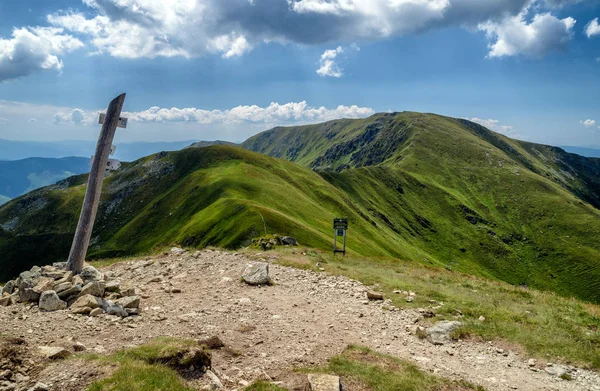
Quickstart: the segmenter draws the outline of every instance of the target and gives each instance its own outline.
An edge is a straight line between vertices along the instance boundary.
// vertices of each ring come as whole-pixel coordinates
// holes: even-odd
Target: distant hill
[[[4,140],[0,139],[0,160],[18,160],[33,157],[58,158],[73,156],[84,157],[88,158],[95,153],[96,141],[76,141],[42,142],[14,141]],[[179,150],[195,142],[195,140],[190,141],[170,142],[145,142],[123,143],[116,143],[117,149],[115,157],[123,161],[132,161],[148,155],[162,151],[172,151]]]
[[[187,148],[198,148],[216,145],[221,145],[238,146],[238,144],[230,142],[218,140],[214,141],[203,141],[195,142],[188,146]]]
[[[6,202],[10,199],[21,195],[41,187],[49,185],[71,176],[89,172],[89,158],[71,157],[58,159],[48,158],[31,158],[14,161],[0,161],[0,195],[5,197],[0,200],[0,204]]]
[[[558,148],[512,140],[469,121],[429,114],[411,113],[384,113],[366,119],[330,121],[322,124],[269,130],[247,140],[243,146],[272,156],[224,145],[183,149],[177,152],[160,153],[127,164],[107,178],[89,254],[91,258],[120,256],[148,252],[176,243],[189,247],[218,246],[234,249],[248,244],[253,238],[264,235],[263,218],[269,232],[295,236],[302,245],[331,250],[333,217],[347,216],[349,220],[348,249],[352,254],[397,257],[509,282],[514,285],[531,286],[600,303],[600,160],[569,154]],[[84,192],[86,175],[73,177],[21,197],[0,208],[0,280],[12,276],[36,263],[64,260],[68,254]]]
[[[570,153],[572,153],[587,157],[600,158],[600,149],[587,148],[581,147],[566,146],[562,146],[561,148]]]

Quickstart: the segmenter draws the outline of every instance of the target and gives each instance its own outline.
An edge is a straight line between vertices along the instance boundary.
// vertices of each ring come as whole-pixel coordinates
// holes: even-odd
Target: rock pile
[[[74,313],[95,316],[105,313],[122,317],[133,315],[139,315],[140,298],[135,294],[135,289],[122,289],[119,281],[115,280],[109,273],[103,274],[92,266],[85,266],[79,275],[75,275],[67,269],[67,264],[63,262],[41,267],[35,266],[28,271],[22,272],[17,279],[9,281],[3,288],[0,300],[0,306],[7,306],[19,303],[37,303],[40,310],[48,312],[69,309]]]
[[[270,250],[277,246],[298,246],[298,242],[295,238],[288,236],[281,236],[277,234],[272,236],[259,238],[254,240],[254,245],[259,248],[260,248],[264,251]]]

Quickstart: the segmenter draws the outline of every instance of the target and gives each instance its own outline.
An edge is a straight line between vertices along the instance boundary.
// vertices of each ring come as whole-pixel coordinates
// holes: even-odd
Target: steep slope
[[[456,270],[485,275],[519,285],[533,286],[596,301],[600,300],[600,225],[599,196],[600,161],[565,153],[561,149],[512,140],[471,122],[434,115],[413,113],[377,114],[366,120],[342,121],[289,129],[276,128],[249,139],[242,146],[299,162],[321,172],[321,176],[369,210],[369,217],[380,228],[387,227],[416,247],[433,255],[436,261]]]
[[[215,146],[204,148],[190,148],[177,152],[156,154],[129,164],[106,179],[90,251],[90,257],[112,257],[147,252],[176,242],[186,246],[217,246],[237,248],[264,234],[264,225],[269,232],[293,235],[304,245],[326,249],[331,245],[332,219],[336,216],[347,216],[352,222],[352,236],[348,242],[349,251],[377,255],[416,257],[421,253],[391,231],[379,231],[366,216],[367,210],[351,201],[345,194],[308,169],[298,165],[230,146]],[[78,176],[36,191],[10,202],[0,209],[0,251],[1,257],[0,280],[9,278],[32,265],[67,258],[85,189],[86,176]]]
[[[89,158],[73,157],[59,159],[49,158],[29,158],[21,160],[11,161],[0,161],[0,194],[10,199],[21,195],[37,188],[51,184],[73,175],[89,172]]]

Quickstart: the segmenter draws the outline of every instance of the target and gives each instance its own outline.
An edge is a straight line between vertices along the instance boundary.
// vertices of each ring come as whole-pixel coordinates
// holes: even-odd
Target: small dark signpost
[[[334,255],[337,253],[343,253],[344,256],[346,252],[346,232],[348,228],[348,218],[335,218],[333,223],[334,233]],[[343,237],[343,248],[338,250],[337,246],[337,237]]]

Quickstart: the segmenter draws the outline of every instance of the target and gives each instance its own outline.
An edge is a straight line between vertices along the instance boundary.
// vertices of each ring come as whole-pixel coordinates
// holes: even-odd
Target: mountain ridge
[[[235,249],[264,234],[263,218],[269,232],[295,236],[305,246],[327,249],[332,245],[331,218],[346,215],[350,221],[348,244],[350,253],[400,258],[506,281],[514,285],[530,286],[600,303],[600,246],[595,239],[600,236],[600,211],[591,202],[597,202],[595,175],[600,160],[573,157],[559,149],[512,140],[473,123],[437,115],[414,113],[382,113],[366,119],[332,121],[322,124],[270,130],[247,140],[241,145],[275,157],[229,146],[213,146],[152,155],[126,165],[107,179],[90,250],[91,258],[141,254],[175,243],[191,247],[218,246]],[[0,208],[0,249],[14,274],[28,262],[57,260],[66,257],[83,197],[85,175],[28,194]],[[33,252],[28,261],[23,259],[23,248]],[[35,248],[46,249],[42,255]]]

